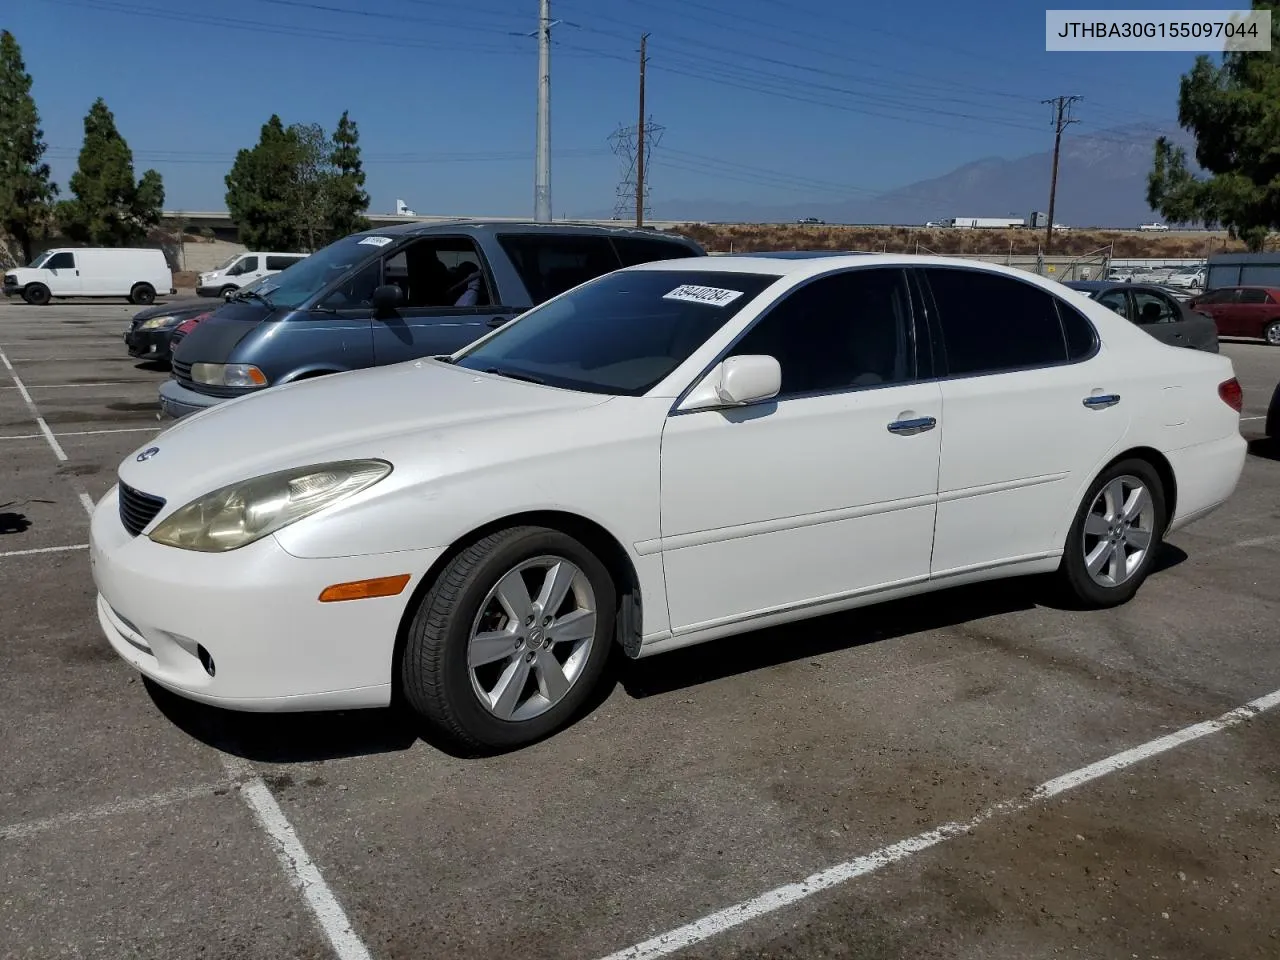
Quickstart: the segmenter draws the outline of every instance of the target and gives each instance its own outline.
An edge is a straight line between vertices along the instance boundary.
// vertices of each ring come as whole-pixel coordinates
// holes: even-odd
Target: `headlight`
[[[194,363],[191,369],[191,377],[194,382],[212,385],[235,387],[258,387],[267,385],[268,380],[264,373],[254,365],[242,364]]]
[[[154,542],[179,548],[204,552],[225,552],[247,545],[292,523],[362,491],[387,476],[392,470],[391,464],[381,460],[358,460],[320,464],[290,469],[230,485],[200,497],[184,506],[160,523],[148,537]]]
[[[178,322],[178,318],[171,315],[165,315],[149,319],[141,323],[138,329],[142,331],[159,329],[174,325]]]

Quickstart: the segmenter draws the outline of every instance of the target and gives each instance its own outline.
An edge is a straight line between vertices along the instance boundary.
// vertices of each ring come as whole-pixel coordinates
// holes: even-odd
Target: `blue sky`
[[[554,216],[583,216],[612,209],[620,165],[607,140],[619,124],[635,124],[639,34],[649,31],[648,114],[665,129],[650,167],[651,200],[706,199],[780,203],[822,198],[859,198],[947,171],[972,159],[1033,153],[1052,146],[1049,108],[1038,101],[1060,94],[1083,95],[1071,134],[1148,123],[1175,124],[1178,79],[1195,55],[1178,53],[1045,53],[1044,6],[1019,0],[933,0],[877,6],[821,0],[553,0],[552,77],[552,195]],[[164,174],[167,209],[225,209],[223,178],[237,149],[252,145],[269,114],[332,128],[344,108],[358,122],[374,212],[391,211],[398,196],[421,214],[531,215],[535,122],[536,40],[520,35],[535,29],[538,0],[205,0],[27,0],[7,4],[3,23],[23,46],[58,181],[65,185],[81,143],[83,115],[96,96],[105,97],[134,153],[137,171],[152,167]],[[1161,8],[1196,7],[1166,0]]]

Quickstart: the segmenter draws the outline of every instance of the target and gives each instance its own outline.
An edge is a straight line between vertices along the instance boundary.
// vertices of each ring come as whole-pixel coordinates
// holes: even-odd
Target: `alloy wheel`
[[[1128,581],[1143,565],[1153,542],[1156,519],[1156,508],[1146,483],[1131,475],[1123,475],[1108,482],[1097,494],[1086,518],[1083,529],[1083,550],[1086,570],[1093,581],[1103,587],[1116,587]]]

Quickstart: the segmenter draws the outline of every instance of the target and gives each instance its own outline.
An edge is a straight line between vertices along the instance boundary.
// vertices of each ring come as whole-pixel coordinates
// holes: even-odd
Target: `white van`
[[[21,295],[29,304],[44,305],[53,297],[127,297],[133,304],[150,305],[159,293],[176,294],[172,273],[162,250],[142,248],[59,248],[49,250],[37,257],[29,266],[5,271],[3,286],[5,296]]]
[[[300,253],[266,252],[246,252],[232,256],[212,271],[199,274],[196,293],[200,296],[218,296],[229,299],[243,286],[285,269],[309,255]]]

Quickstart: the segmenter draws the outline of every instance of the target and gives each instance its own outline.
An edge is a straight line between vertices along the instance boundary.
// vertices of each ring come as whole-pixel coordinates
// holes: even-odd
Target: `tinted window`
[[[1097,335],[1092,323],[1080,311],[1059,299],[1056,304],[1067,346],[1068,359],[1072,361],[1082,360],[1093,352],[1097,344]]]
[[[666,240],[625,237],[613,237],[612,242],[620,258],[622,266],[626,266],[662,260],[693,257],[698,255],[696,251],[683,244]]]
[[[1127,299],[1124,291],[1114,290],[1105,293],[1097,297],[1098,302],[1122,316],[1128,318],[1128,312]]]
[[[1239,297],[1238,302],[1242,304],[1260,304],[1268,302],[1265,292],[1259,289],[1242,289],[1239,293]]]
[[[44,266],[49,269],[69,269],[74,268],[75,264],[73,254],[69,252],[61,252],[52,256]]]
[[[1207,293],[1201,296],[1196,298],[1197,304],[1211,304],[1231,302],[1234,299],[1235,291],[1230,289],[1219,289]]]
[[[1161,296],[1147,291],[1135,290],[1133,294],[1137,312],[1135,322],[1144,325],[1173,322],[1180,319],[1179,312],[1171,300]]]
[[[732,350],[733,355],[766,354],[779,360],[782,378],[780,396],[905,382],[914,376],[911,345],[910,297],[904,271],[889,269],[859,269],[814,280],[787,295],[762,318]]]
[[[778,277],[709,271],[640,270],[610,273],[553,302],[530,310],[489,339],[466,352],[457,363],[470,369],[495,370],[565,388],[617,395],[641,395],[662,380]]]
[[[282,271],[298,261],[301,257],[266,256],[266,269],[276,271]]]
[[[1053,297],[1046,291],[1014,278],[978,270],[938,267],[924,268],[939,315],[949,372],[954,375],[999,371],[1061,363],[1067,359],[1066,343]]]
[[[257,271],[258,267],[258,256],[244,258],[235,269],[236,274],[240,274]]]
[[[603,236],[549,236],[508,234],[499,237],[499,242],[517,270],[534,304],[539,304],[581,283],[619,268],[620,263],[608,238]]]

